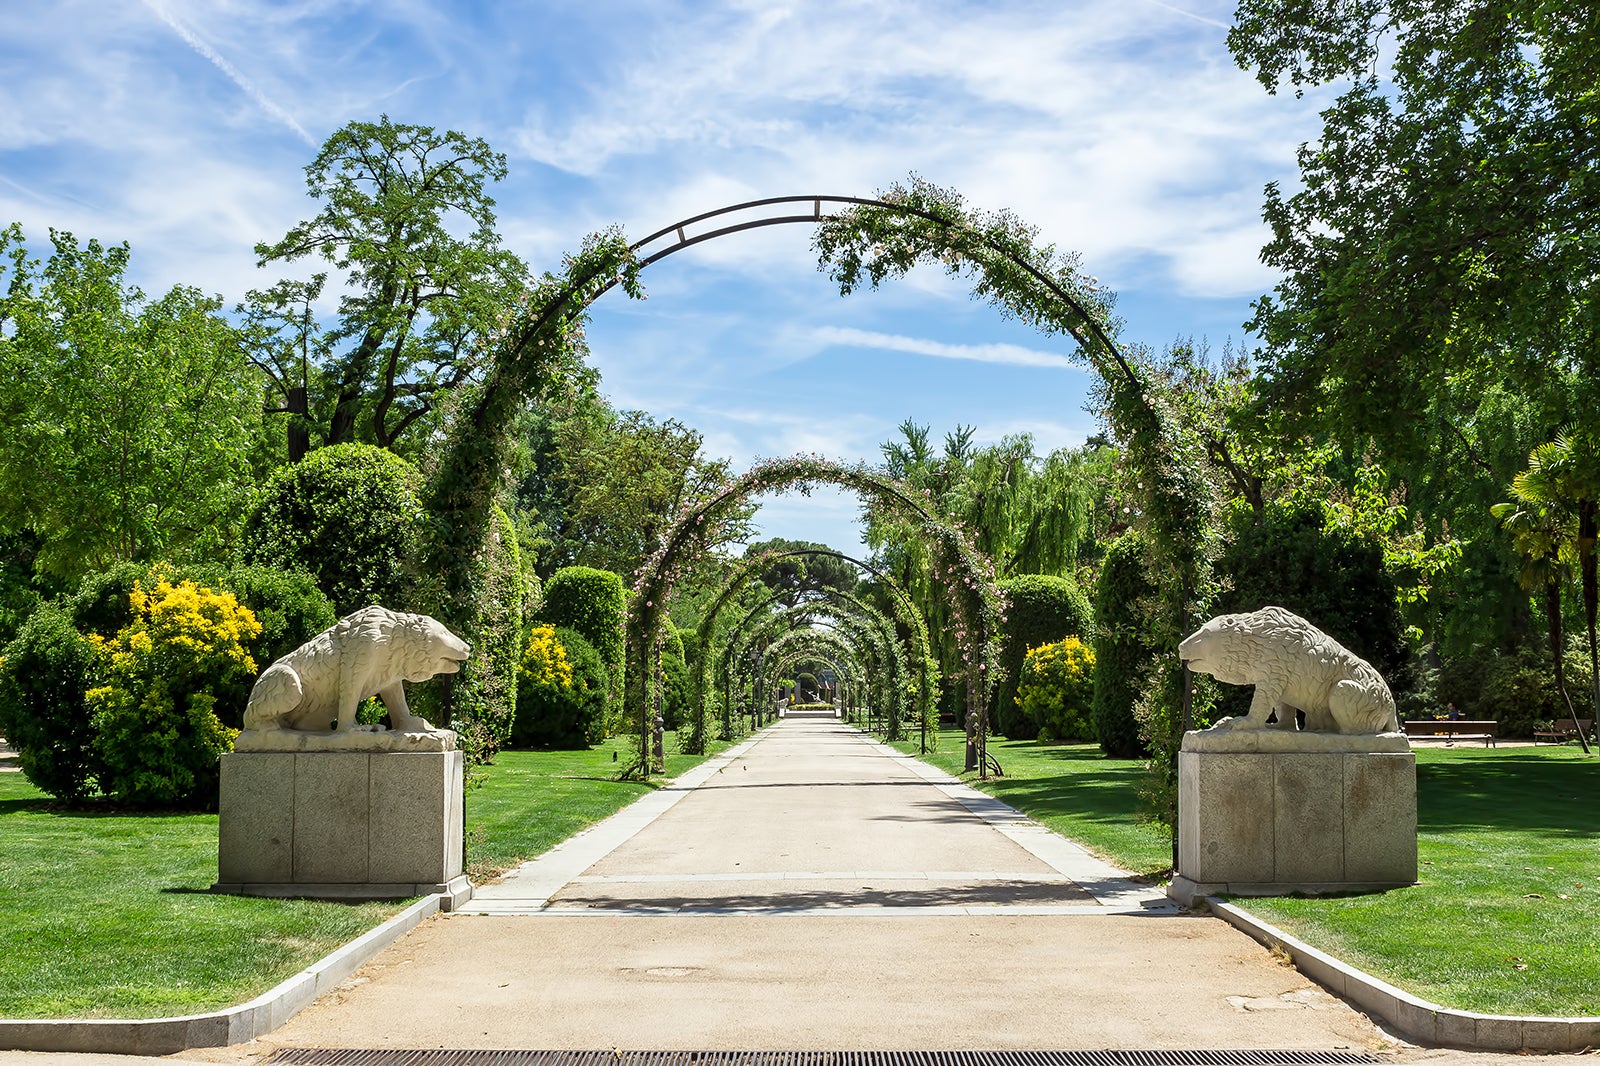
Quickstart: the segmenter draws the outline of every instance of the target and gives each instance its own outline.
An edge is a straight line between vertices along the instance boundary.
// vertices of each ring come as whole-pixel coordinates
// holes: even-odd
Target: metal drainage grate
[[[559,1051],[439,1049],[344,1049],[282,1048],[266,1060],[265,1066],[1370,1066],[1380,1061],[1363,1052],[1340,1050],[1200,1050],[930,1051]]]

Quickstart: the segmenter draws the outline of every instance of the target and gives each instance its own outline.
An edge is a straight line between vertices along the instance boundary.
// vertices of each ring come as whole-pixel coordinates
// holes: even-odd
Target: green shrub
[[[281,468],[270,475],[258,501],[244,521],[241,552],[246,563],[282,570],[302,570],[311,574],[340,617],[374,603],[397,609],[413,609],[414,586],[406,565],[414,554],[422,513],[418,498],[419,476],[410,464],[387,450],[358,444],[345,444],[318,449],[294,465]]]
[[[67,605],[73,623],[80,633],[111,637],[132,622],[135,614],[130,595],[141,582],[150,583],[152,567],[147,564],[124,562],[105,570],[86,575]]]
[[[223,716],[237,721],[243,706],[219,707],[219,693],[247,692],[257,670],[244,645],[259,635],[259,624],[231,593],[213,591],[186,580],[175,585],[160,576],[151,590],[137,585],[130,597],[135,618],[112,639],[89,635],[99,658],[97,674],[104,682],[89,689],[84,698],[93,715],[94,745],[103,763],[100,790],[121,802],[136,806],[215,805],[219,755],[231,749],[236,731],[224,724]]]
[[[564,749],[588,748],[602,738],[606,703],[607,675],[599,654],[576,630],[545,625],[533,627],[518,673],[517,711],[510,738],[514,748],[549,747]]]
[[[607,698],[608,719],[620,715],[625,653],[623,626],[626,607],[626,597],[621,577],[613,572],[582,566],[573,566],[556,571],[544,586],[544,601],[538,621],[575,630],[599,653],[606,668],[608,681]]]
[[[1087,635],[1093,632],[1093,612],[1088,599],[1075,582],[1068,579],[1043,575],[1023,575],[1000,582],[1004,602],[1000,652],[1001,678],[997,686],[995,724],[1001,734],[1013,739],[1032,739],[1038,735],[1036,725],[1022,714],[1016,699],[1024,656],[1029,648],[1056,641],[1071,635]]]
[[[1094,735],[1092,712],[1095,660],[1093,650],[1074,635],[1061,641],[1030,648],[1025,657],[1017,700],[1021,710],[1036,727],[1040,739],[1056,741],[1087,740]]]
[[[1106,553],[1095,594],[1095,667],[1092,711],[1096,738],[1105,754],[1115,758],[1133,758],[1145,754],[1135,713],[1143,683],[1156,654],[1148,635],[1148,619],[1157,608],[1153,600],[1157,590],[1150,576],[1148,546],[1142,534],[1129,532],[1113,542]]]
[[[689,723],[692,686],[684,645],[684,634],[669,620],[664,620],[662,648],[662,669],[664,676],[662,711],[665,730],[676,730]]]
[[[0,733],[18,753],[21,770],[36,787],[58,799],[73,803],[94,793],[104,769],[95,746],[91,710],[85,699],[96,662],[95,650],[73,624],[70,614],[57,604],[45,602],[33,611],[15,638],[5,646],[0,669]]]
[[[182,571],[183,576],[192,577],[197,582],[230,592],[252,612],[261,628],[260,634],[245,645],[261,671],[336,623],[338,619],[331,602],[308,573],[301,571],[285,571],[259,566],[239,566],[230,568],[198,568]]]

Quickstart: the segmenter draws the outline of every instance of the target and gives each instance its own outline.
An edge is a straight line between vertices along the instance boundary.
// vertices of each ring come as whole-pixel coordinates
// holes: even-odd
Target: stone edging
[[[441,896],[430,895],[407,907],[397,915],[342,946],[304,970],[247,1003],[219,1011],[189,1016],[131,1020],[102,1019],[0,1020],[0,1050],[128,1054],[161,1056],[192,1048],[219,1047],[246,1042],[273,1031],[425,919],[439,911]]]
[[[1409,1040],[1423,1044],[1465,1049],[1513,1052],[1527,1050],[1570,1052],[1600,1045],[1600,1017],[1570,1018],[1489,1015],[1451,1009],[1418,998],[1304,943],[1230,903],[1208,896],[1204,900],[1213,913],[1267,946],[1285,949],[1300,972],[1383,1022],[1389,1028]]]

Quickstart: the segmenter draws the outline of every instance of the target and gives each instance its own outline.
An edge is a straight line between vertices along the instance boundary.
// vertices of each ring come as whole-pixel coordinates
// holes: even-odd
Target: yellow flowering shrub
[[[1094,650],[1074,635],[1060,641],[1032,648],[1025,654],[1016,700],[1023,713],[1038,726],[1041,740],[1087,740],[1095,738],[1092,711],[1094,688]]]
[[[602,738],[609,677],[598,651],[574,629],[541,625],[531,629],[518,672],[516,712],[511,731],[512,747],[584,748]]]
[[[555,627],[551,625],[534,626],[530,632],[519,670],[519,684],[537,687],[571,688],[572,683],[572,671],[570,662],[565,650],[556,635]]]
[[[140,806],[214,804],[219,756],[230,749],[237,730],[225,722],[238,722],[257,668],[245,645],[262,631],[254,615],[230,593],[214,591],[187,580],[175,584],[158,571],[153,589],[137,582],[129,596],[134,619],[111,638],[89,635],[98,660],[99,682],[85,694],[96,734],[94,744],[105,766],[100,790],[126,803]]]

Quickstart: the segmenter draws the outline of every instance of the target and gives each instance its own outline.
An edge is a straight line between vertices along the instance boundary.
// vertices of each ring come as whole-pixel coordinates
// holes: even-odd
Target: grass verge
[[[1242,907],[1301,939],[1414,994],[1447,1006],[1484,1013],[1600,1017],[1600,761],[1571,748],[1547,746],[1535,748],[1418,748],[1420,884],[1365,896],[1237,900]]]
[[[147,1018],[206,1012],[248,1001],[394,914],[404,905],[395,901],[355,904],[210,895],[217,873],[217,816],[213,814],[100,812],[62,809],[17,773],[0,773],[0,1001],[0,1018]],[[467,798],[469,861],[480,877],[546,850],[572,833],[607,816],[654,786],[611,779],[633,750],[621,738],[586,752],[506,752]],[[682,774],[703,757],[669,755],[668,775]]]
[[[398,911],[394,903],[345,904],[211,895],[207,890],[217,877],[217,817],[211,814],[89,813],[59,809],[19,773],[0,773],[0,997],[0,1018],[99,1017],[140,1018],[190,1014],[223,1008],[252,998]]]
[[[1386,892],[1347,897],[1238,899],[1235,903],[1312,945],[1403,989],[1447,1007],[1496,1014],[1600,1017],[1600,762],[1572,747],[1418,747],[1420,884]],[[1103,759],[1094,745],[1050,745],[994,739],[989,746],[1008,776],[979,783],[970,772],[962,778],[1135,873],[1158,876],[1170,862],[1169,839],[1137,821],[1138,761]],[[965,742],[960,731],[944,731],[927,761],[960,776]],[[914,754],[914,742],[896,746]]]

